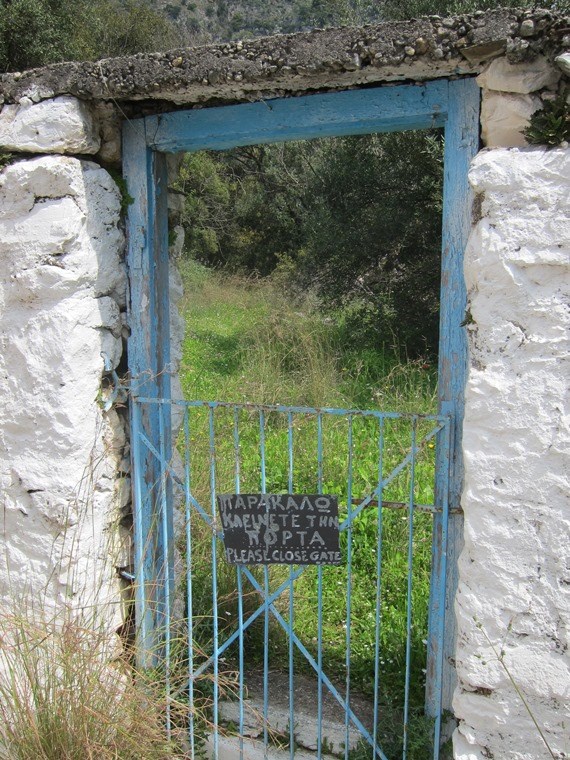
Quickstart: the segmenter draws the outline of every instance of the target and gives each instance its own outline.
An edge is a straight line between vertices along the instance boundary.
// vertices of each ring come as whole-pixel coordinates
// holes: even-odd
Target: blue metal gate
[[[432,518],[437,513],[443,518],[442,557],[447,553],[448,487],[438,488],[437,505],[434,501],[436,462],[447,483],[451,430],[450,417],[383,412],[137,398],[133,402],[137,550],[138,642],[164,674],[168,697],[188,704],[185,721],[192,758],[205,747],[213,758],[219,758],[221,740],[227,753],[233,737],[235,756],[242,758],[253,752],[252,735],[265,755],[285,746],[292,759],[301,741],[296,701],[313,687],[314,710],[302,712],[302,734],[314,736],[311,746],[317,753],[387,759],[406,758],[413,724],[409,719],[426,676],[427,593],[431,571]],[[227,565],[221,545],[222,531],[216,512],[217,493],[334,493],[339,496],[342,566],[334,567],[300,565],[263,567]],[[174,537],[181,557],[175,563],[168,515],[174,500],[180,513],[180,535]],[[142,418],[151,408],[158,412],[159,434],[157,447],[145,433]],[[432,740],[429,755],[438,758],[442,710],[438,710],[429,724]],[[173,455],[166,437],[171,415],[181,420],[181,432]],[[440,582],[436,636],[442,644],[444,629],[444,582]],[[443,646],[438,647],[434,689],[441,705]],[[286,689],[287,722],[283,718],[283,695],[275,695],[274,679],[279,690]],[[394,596],[400,595],[401,608],[393,610]],[[445,578],[445,560],[436,570]],[[296,630],[300,608],[303,630]],[[384,626],[397,629],[384,635]],[[157,566],[157,556],[167,559]]]

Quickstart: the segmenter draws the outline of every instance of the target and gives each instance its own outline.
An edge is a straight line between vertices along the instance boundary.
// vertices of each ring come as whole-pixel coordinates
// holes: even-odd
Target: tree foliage
[[[178,33],[172,24],[146,2],[129,0],[0,0],[0,70],[15,71],[67,60],[87,60],[169,48],[174,46],[178,39]]]
[[[188,254],[210,265],[265,275],[278,271],[288,289],[311,289],[320,296],[324,308],[342,312],[350,334],[362,341],[404,344],[411,354],[436,350],[437,338],[441,209],[441,135],[435,132],[374,135],[240,148],[220,154],[200,153],[186,156],[178,188],[187,195],[183,221],[187,230]]]
[[[61,60],[67,46],[66,40],[70,31],[70,19],[62,0],[3,0],[0,10],[0,64],[4,70],[13,70],[36,66]]]

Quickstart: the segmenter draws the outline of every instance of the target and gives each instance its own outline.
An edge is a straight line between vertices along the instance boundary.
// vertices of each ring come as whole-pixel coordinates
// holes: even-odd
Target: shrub
[[[529,125],[523,132],[528,143],[555,146],[570,140],[570,105],[568,101],[568,92],[564,92],[552,101],[547,102],[542,109],[532,114]]]

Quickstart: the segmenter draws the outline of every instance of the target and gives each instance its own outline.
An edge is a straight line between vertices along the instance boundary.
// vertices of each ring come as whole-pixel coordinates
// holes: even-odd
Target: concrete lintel
[[[390,22],[356,28],[348,27],[313,31],[104,60],[96,62],[64,63],[20,73],[3,74],[0,78],[0,97],[7,103],[19,102],[23,97],[36,101],[64,94],[71,94],[86,100],[115,100],[126,106],[133,101],[128,113],[152,113],[179,105],[233,102],[314,91],[401,81],[422,81],[444,77],[479,73],[483,61],[506,52],[510,60],[523,60],[541,53],[551,58],[560,53],[568,19],[553,12],[501,9],[450,18],[432,17],[402,22]],[[528,36],[528,20],[533,22],[533,36]]]

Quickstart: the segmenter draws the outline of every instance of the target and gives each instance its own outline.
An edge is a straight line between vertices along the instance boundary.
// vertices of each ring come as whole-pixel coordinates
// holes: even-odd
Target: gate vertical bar
[[[449,518],[449,479],[443,485],[443,490],[441,494],[442,508],[441,548],[442,560],[441,575],[445,578],[447,567],[447,549]],[[449,464],[449,459],[452,429],[450,420],[442,432],[442,438],[440,439],[441,453],[442,458]],[[440,710],[435,719],[434,742],[434,760],[438,760],[441,740],[442,722],[442,715]],[[441,691],[443,680],[444,653],[442,646],[436,665],[435,683],[437,689]],[[441,615],[438,621],[439,627],[437,634],[440,641],[444,641],[444,634],[445,618]],[[446,587],[440,583],[440,607],[445,606]]]
[[[243,760],[244,754],[244,641],[243,618],[243,600],[242,569],[240,565],[236,566],[237,582],[238,604],[238,628],[239,632],[238,651],[238,665],[239,669],[238,680],[239,718],[239,746],[240,760]],[[236,494],[240,494],[241,484],[241,470],[240,449],[239,426],[239,409],[235,405],[234,410],[233,430],[235,471],[234,472],[234,486]]]
[[[168,525],[168,513],[170,500],[168,491],[169,475],[166,468],[168,462],[165,423],[165,413],[170,411],[169,405],[162,404],[158,406],[159,420],[159,449],[161,461],[160,466],[160,525],[159,529],[161,546],[164,547],[164,566],[161,570],[161,575],[164,579],[164,593],[162,615],[162,622],[164,634],[164,661],[166,708],[166,725],[167,737],[170,741],[172,728],[171,721],[171,598],[171,590],[173,586],[171,582],[171,565],[168,561],[168,553],[170,545],[170,539]]]
[[[459,508],[463,481],[463,466],[461,449],[465,386],[467,375],[467,336],[463,324],[466,308],[466,292],[463,274],[463,255],[469,234],[472,197],[468,181],[469,165],[479,147],[479,109],[480,91],[474,79],[449,81],[448,112],[445,130],[443,213],[439,364],[438,373],[439,414],[451,416],[451,458],[449,470],[443,437],[448,433],[443,430],[438,437],[435,504],[440,505],[449,480],[449,509]],[[451,710],[451,702],[456,680],[454,662],[456,628],[453,606],[457,585],[457,559],[462,546],[463,520],[460,514],[450,514],[448,523],[447,556],[444,556],[443,535],[443,515],[440,511],[434,517],[432,576],[431,580],[427,664],[426,712],[435,718],[441,710]],[[442,685],[437,684],[437,664],[440,654],[443,658]],[[445,619],[443,643],[438,637],[443,615]],[[440,588],[445,584],[445,594]],[[444,597],[443,608],[440,602]]]
[[[322,752],[323,694],[322,668],[323,664],[323,571],[322,566],[319,565],[317,569],[317,588],[318,598],[317,621],[317,651],[318,665],[317,688],[317,754],[318,760],[321,760]],[[320,412],[317,418],[317,445],[318,467],[318,493],[322,495],[323,487],[323,418]]]
[[[218,610],[217,558],[216,477],[216,451],[214,406],[208,406],[209,454],[209,471],[212,526],[211,542],[212,562],[212,605],[213,645],[213,721],[214,737],[213,741],[214,751],[214,760],[218,760],[219,752],[219,643]]]
[[[411,443],[410,478],[408,511],[408,528],[407,579],[406,624],[405,684],[403,731],[403,760],[407,758],[409,734],[409,697],[410,689],[412,641],[412,602],[414,531],[414,506],[415,472],[417,417],[412,418]]]
[[[289,567],[289,634],[288,638],[289,652],[289,736],[290,758],[294,760],[295,750],[295,740],[294,733],[295,729],[294,710],[294,647],[293,642],[294,620],[294,579],[293,566]],[[294,464],[293,441],[293,416],[291,412],[288,412],[287,417],[288,462],[288,492],[293,494],[293,470]]]
[[[347,586],[346,615],[346,654],[345,667],[346,671],[345,720],[345,748],[344,752],[345,760],[349,759],[350,743],[350,717],[351,663],[351,609],[352,577],[352,521],[353,457],[353,416],[349,414],[348,421],[348,472],[347,495]]]
[[[373,715],[373,748],[375,757],[378,744],[378,732],[380,689],[380,641],[382,610],[381,604],[382,598],[382,560],[383,538],[383,513],[382,509],[383,495],[384,444],[384,434],[385,420],[382,416],[378,422],[379,427],[378,434],[378,479],[377,536],[376,559],[376,586],[375,609],[375,647],[374,670],[374,692]]]
[[[268,729],[269,721],[268,717],[269,705],[269,607],[268,603],[269,593],[269,573],[267,565],[263,565],[263,570],[264,584],[263,588],[264,606],[264,643],[263,666],[263,730],[264,758],[268,757],[268,746],[269,738]],[[265,415],[263,409],[259,409],[260,462],[261,492],[266,494],[266,460],[265,437]]]
[[[188,729],[191,757],[195,756],[195,741],[194,712],[193,708],[194,700],[194,647],[193,614],[192,564],[191,493],[190,429],[190,409],[185,406],[183,423],[184,439],[184,457],[185,479],[184,487],[185,497],[186,575],[187,597],[186,601],[188,664],[188,701],[189,705],[188,720]]]
[[[148,149],[144,120],[125,122],[123,133],[123,171],[129,193],[133,199],[128,208],[127,227],[128,248],[127,263],[129,278],[128,321],[130,332],[128,352],[132,396],[170,399],[170,338],[167,188],[166,156]],[[146,405],[138,414],[131,412],[132,461],[135,495],[135,541],[139,547],[139,559],[144,567],[135,568],[137,577],[144,585],[136,595],[137,626],[145,625],[138,629],[137,654],[139,667],[157,666],[162,655],[166,600],[173,590],[173,539],[171,485],[170,475],[166,478],[167,510],[162,530],[160,515],[160,497],[161,465],[136,439],[143,433],[157,451],[160,447],[159,410],[156,405]],[[164,458],[169,462],[172,452],[171,413],[168,407],[164,412]]]

